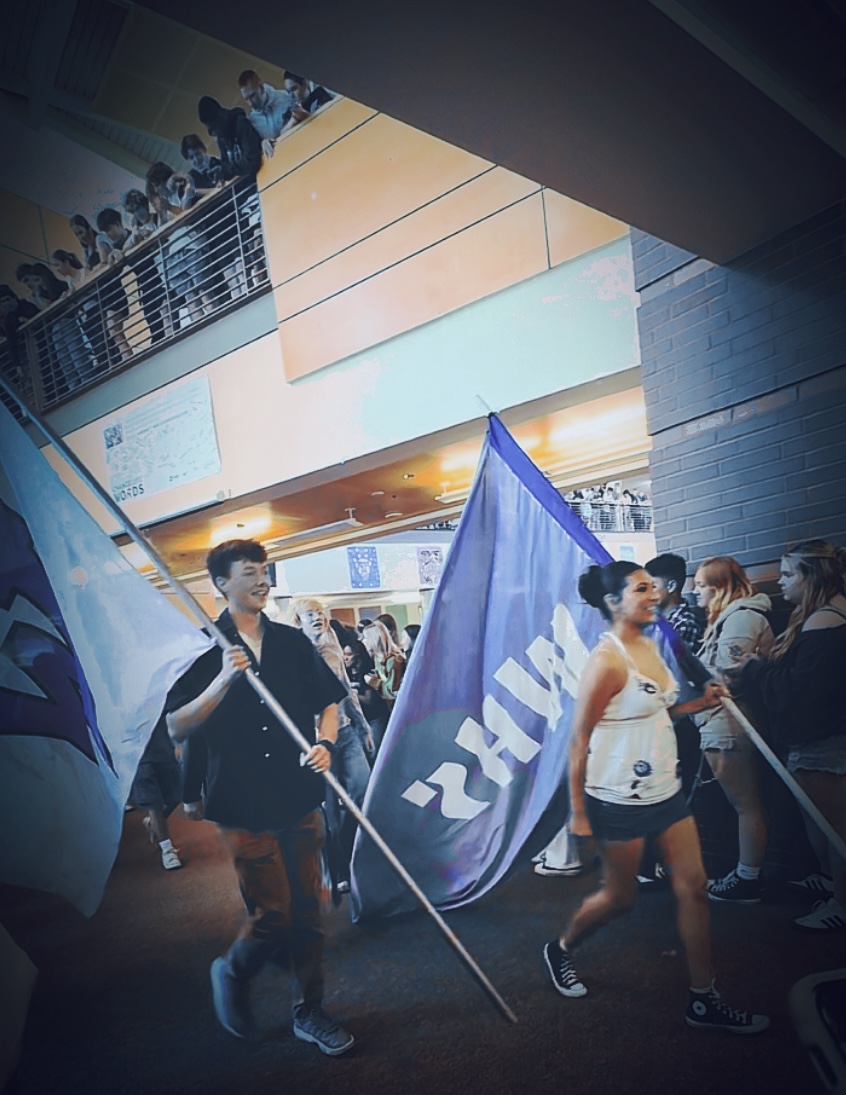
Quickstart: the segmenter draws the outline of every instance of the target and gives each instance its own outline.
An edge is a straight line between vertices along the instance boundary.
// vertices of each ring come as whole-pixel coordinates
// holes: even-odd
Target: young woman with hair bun
[[[713,773],[738,817],[739,864],[724,877],[708,881],[708,895],[713,900],[743,904],[760,902],[760,872],[767,846],[768,831],[759,789],[756,751],[745,732],[723,705],[697,716],[701,747]],[[765,656],[773,649],[774,638],[767,614],[771,607],[770,599],[764,593],[756,593],[740,564],[732,557],[712,557],[701,563],[694,576],[694,589],[700,606],[707,613],[707,626],[698,656],[705,666],[718,675],[736,666],[749,654],[758,653]]]
[[[732,687],[738,697],[749,698],[766,713],[768,736],[787,753],[787,769],[839,835],[846,841],[846,704],[844,700],[843,676],[846,665],[846,549],[821,539],[810,539],[790,547],[781,560],[779,584],[784,598],[794,606],[786,631],[778,637],[768,658],[749,657],[734,676]],[[846,863],[803,811],[803,818],[810,841],[823,866],[828,861],[833,881],[818,876],[808,888],[824,891],[811,913],[794,921],[799,928],[815,933],[846,931]]]
[[[656,620],[659,598],[651,576],[635,563],[621,561],[590,567],[580,578],[579,591],[587,603],[598,609],[611,626],[589,656],[581,677],[572,726],[569,771],[571,811],[570,829],[575,837],[595,837],[602,864],[601,887],[579,905],[562,935],[544,946],[544,958],[557,992],[568,997],[584,996],[587,991],[573,967],[571,950],[602,925],[632,908],[636,898],[636,876],[646,836],[654,837],[670,878],[677,904],[677,924],[686,952],[690,985],[685,1021],[695,1028],[754,1034],[768,1027],[768,1018],[727,1007],[713,985],[706,879],[696,825],[681,790],[672,717],[701,712],[719,704],[725,689],[712,681],[701,698],[677,705],[678,686],[648,632]]]

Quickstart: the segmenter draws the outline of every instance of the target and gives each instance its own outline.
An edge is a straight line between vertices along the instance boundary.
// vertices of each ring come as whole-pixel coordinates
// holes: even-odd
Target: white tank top
[[[585,791],[594,797],[607,802],[637,805],[664,801],[680,791],[676,737],[667,711],[677,700],[679,687],[663,660],[662,664],[672,684],[665,690],[638,670],[622,642],[609,631],[602,637],[613,643],[626,658],[628,674],[624,688],[612,698],[591,735],[587,759]]]

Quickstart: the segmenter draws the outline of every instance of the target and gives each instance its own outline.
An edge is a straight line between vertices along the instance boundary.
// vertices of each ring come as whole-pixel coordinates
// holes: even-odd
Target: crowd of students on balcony
[[[205,318],[266,280],[259,200],[253,184],[263,160],[273,155],[275,142],[335,97],[332,93],[291,72],[285,74],[284,89],[275,89],[252,70],[242,72],[237,81],[245,107],[226,108],[208,95],[198,101],[198,118],[218,146],[215,156],[196,132],[183,136],[180,148],[187,167],[182,172],[159,160],[146,173],[145,190],[132,189],[122,198],[122,210],[111,207],[100,210],[93,225],[79,213],[68,222],[80,250],[55,249],[49,267],[45,262],[23,263],[15,270],[20,292],[0,284],[0,330],[5,338],[4,374],[18,387],[29,391],[23,334],[27,323],[95,280],[97,293],[86,293],[78,308],[61,307],[37,332],[35,339],[43,390],[49,400],[63,397],[94,378],[130,360],[137,346],[145,350]],[[214,214],[178,223],[182,215],[230,184],[233,200],[216,206]],[[128,268],[134,276],[135,290],[147,331],[146,340],[132,337],[137,329],[124,276]],[[145,246],[163,229],[158,247]]]
[[[613,481],[608,483],[569,491],[563,497],[592,531],[649,531],[652,526],[652,499],[642,490],[623,488],[620,481]]]

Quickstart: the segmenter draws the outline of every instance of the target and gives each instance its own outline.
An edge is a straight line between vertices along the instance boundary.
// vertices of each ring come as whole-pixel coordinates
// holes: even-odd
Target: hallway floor
[[[821,938],[800,934],[790,922],[806,908],[780,891],[758,906],[712,906],[719,984],[731,1004],[771,1014],[772,1029],[754,1038],[691,1031],[683,1022],[687,982],[669,893],[642,895],[632,915],[607,927],[579,950],[577,967],[590,992],[584,999],[563,999],[554,992],[542,963],[541,946],[557,932],[568,910],[596,879],[547,879],[525,871],[479,902],[446,918],[520,1019],[515,1027],[500,1017],[424,912],[365,927],[349,924],[346,901],[327,915],[327,1010],[351,1028],[358,1042],[350,1055],[332,1060],[291,1036],[287,981],[279,971],[265,971],[255,984],[254,1001],[264,1040],[248,1046],[220,1029],[212,1011],[208,972],[210,962],[229,945],[238,924],[239,902],[233,875],[212,826],[173,819],[174,840],[186,862],[182,871],[164,872],[135,812],[127,815],[121,850],[100,910],[88,921],[47,896],[0,888],[0,919],[39,967],[22,1059],[9,1092],[19,1095],[262,1095],[290,1090],[308,1095],[330,1084],[345,1095],[528,1093],[731,1095],[736,1092],[807,1093],[823,1090],[789,1021],[787,994],[793,982],[808,973],[846,965],[846,934]]]

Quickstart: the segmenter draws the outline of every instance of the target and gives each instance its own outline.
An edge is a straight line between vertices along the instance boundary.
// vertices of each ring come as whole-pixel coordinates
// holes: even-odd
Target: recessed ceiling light
[[[383,496],[385,492],[381,490],[371,491],[371,497],[376,497]]]
[[[385,518],[388,519],[397,518],[403,516],[403,513],[399,511],[390,511],[385,514]]]

